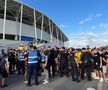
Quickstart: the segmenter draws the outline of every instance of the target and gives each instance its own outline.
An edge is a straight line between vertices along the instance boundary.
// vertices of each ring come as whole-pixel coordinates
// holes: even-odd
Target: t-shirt
[[[6,56],[6,53],[2,52],[0,52],[0,61],[2,59],[5,54]]]
[[[102,58],[104,58],[106,61],[106,62],[103,60],[102,61],[102,65],[106,65],[107,63],[106,64],[108,58],[108,53],[106,52],[101,54]]]
[[[48,51],[50,50],[47,50],[43,53],[46,55],[48,55],[48,63],[54,63],[55,61],[55,51],[54,50]]]
[[[101,56],[99,52],[95,53],[93,55],[94,64],[99,65],[100,65],[100,58]]]
[[[0,62],[0,69],[4,69],[5,68],[6,60],[4,59],[3,58]]]
[[[68,59],[68,53],[66,51],[62,51],[58,54],[60,55],[60,59],[63,61],[67,61]]]
[[[105,54],[105,58],[107,61],[108,57],[108,52],[103,53]]]
[[[59,53],[59,51],[57,49],[55,52],[55,57],[56,59]]]
[[[75,54],[73,53],[68,53],[68,59],[69,59],[71,63],[76,63],[75,60]]]
[[[75,52],[76,62],[79,63],[80,63],[81,59],[81,52],[77,52],[76,54]]]
[[[8,61],[10,62],[14,62],[15,60],[15,54],[13,52],[9,52],[8,55]]]
[[[92,54],[89,52],[84,52],[82,55],[81,59],[82,63],[86,63],[84,64],[90,63],[92,58]]]

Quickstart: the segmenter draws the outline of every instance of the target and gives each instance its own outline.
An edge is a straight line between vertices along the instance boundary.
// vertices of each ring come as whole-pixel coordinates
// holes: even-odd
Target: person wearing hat
[[[18,50],[23,50],[24,48],[23,44],[21,43],[19,47],[18,46]]]

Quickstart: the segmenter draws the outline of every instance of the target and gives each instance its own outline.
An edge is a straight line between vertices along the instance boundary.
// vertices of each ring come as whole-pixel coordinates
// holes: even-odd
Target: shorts
[[[99,65],[95,65],[94,68],[95,69],[99,71],[100,69],[101,71],[101,69]]]
[[[2,78],[7,78],[8,77],[8,73],[7,73],[6,69],[2,69],[2,70],[1,74]]]
[[[107,73],[107,66],[102,66],[102,69],[103,73]]]

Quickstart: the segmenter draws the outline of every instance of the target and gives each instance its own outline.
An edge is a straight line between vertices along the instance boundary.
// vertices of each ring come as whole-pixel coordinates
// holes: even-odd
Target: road
[[[51,83],[46,85],[43,85],[42,82],[42,77],[39,78],[39,83],[41,84],[37,85],[39,86],[33,85],[30,87],[26,87],[26,86],[23,82],[23,77],[20,75],[14,74],[16,75],[10,75],[8,79],[6,80],[9,82],[7,82],[9,86],[8,87],[0,89],[1,90],[87,90],[87,88],[94,88],[94,90],[98,90],[97,88],[101,88],[99,90],[108,90],[108,83],[99,83],[99,80],[88,81],[86,80],[79,82],[81,83],[73,82],[70,76],[68,79],[67,77],[61,77],[63,78],[57,77],[53,79],[51,79]]]

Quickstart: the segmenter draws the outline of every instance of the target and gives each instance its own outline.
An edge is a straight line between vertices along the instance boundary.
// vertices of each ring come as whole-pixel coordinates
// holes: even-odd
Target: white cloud
[[[98,35],[92,32],[89,32],[86,34],[94,37],[98,36]]]
[[[105,25],[104,23],[104,28],[108,30],[108,23],[106,23]]]
[[[90,16],[80,21],[79,24],[83,24],[84,23],[92,20],[92,17]]]
[[[82,32],[70,34],[69,39],[69,45],[72,47],[78,48],[79,47],[87,47],[85,46],[90,45],[92,47],[98,47],[108,45],[108,38],[107,40],[108,36],[108,31],[106,31],[102,33],[86,32],[88,33],[84,32]],[[73,35],[74,34],[76,35]]]
[[[108,23],[101,23],[99,26],[104,30],[108,30]]]
[[[83,24],[89,21],[94,20],[94,19],[102,16],[102,13],[99,13],[93,16],[89,16],[86,18],[80,21],[79,24]]]
[[[102,16],[102,13],[99,13],[93,17],[97,17],[95,18],[100,17]]]

